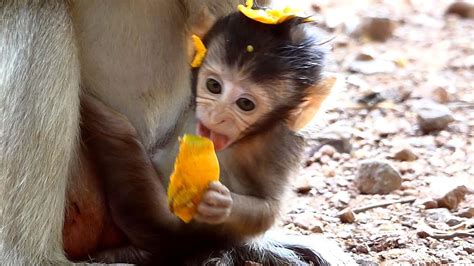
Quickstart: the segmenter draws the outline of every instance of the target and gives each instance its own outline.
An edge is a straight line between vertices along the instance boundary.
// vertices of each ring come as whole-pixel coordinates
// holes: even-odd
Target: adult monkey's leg
[[[0,69],[1,149],[0,202],[1,206],[0,225],[0,260],[2,265],[35,265],[58,264],[66,262],[62,246],[62,231],[64,220],[65,196],[68,179],[78,140],[79,108],[79,69],[72,25],[68,10],[68,1],[25,1],[3,0],[0,6]]]

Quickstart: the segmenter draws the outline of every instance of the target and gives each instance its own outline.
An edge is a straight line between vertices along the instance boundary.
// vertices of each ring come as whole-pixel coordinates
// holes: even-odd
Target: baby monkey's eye
[[[247,112],[252,110],[255,109],[255,103],[252,101],[246,98],[239,98],[236,102],[237,106],[242,110]]]
[[[220,94],[222,92],[222,88],[220,83],[214,79],[210,78],[206,80],[206,86],[209,91],[214,94]]]

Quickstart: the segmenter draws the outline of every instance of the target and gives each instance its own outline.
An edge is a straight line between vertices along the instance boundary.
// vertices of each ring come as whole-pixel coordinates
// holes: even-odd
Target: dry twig
[[[385,202],[368,205],[352,209],[352,210],[355,214],[367,211],[368,210],[380,207],[386,207],[391,205],[401,203],[399,204],[412,203],[417,199],[413,197],[414,198],[409,198],[397,200],[387,201]]]
[[[400,203],[403,204],[408,203],[412,203],[417,199],[413,197],[409,198],[389,201],[364,206],[352,209],[351,208],[347,208],[339,212],[337,216],[342,220],[340,221],[347,223],[351,223],[355,221],[354,213],[355,214],[360,213],[372,209],[380,207],[386,207],[391,205]]]

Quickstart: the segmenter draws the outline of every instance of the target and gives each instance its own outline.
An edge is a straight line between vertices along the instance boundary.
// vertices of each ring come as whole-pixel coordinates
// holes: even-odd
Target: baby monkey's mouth
[[[206,137],[208,138],[213,142],[215,151],[220,151],[226,148],[230,143],[229,138],[226,136],[211,130],[205,126],[199,121],[197,125],[197,127],[196,131],[199,136]]]

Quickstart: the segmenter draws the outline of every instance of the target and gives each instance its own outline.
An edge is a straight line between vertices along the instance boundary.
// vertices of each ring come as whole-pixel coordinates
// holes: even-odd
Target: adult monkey
[[[1,142],[2,146],[0,196],[1,212],[0,260],[2,265],[34,265],[57,264],[67,262],[63,249],[62,232],[68,197],[81,197],[80,193],[94,188],[78,179],[79,146],[80,96],[84,91],[94,95],[110,106],[127,116],[139,133],[144,145],[151,151],[159,148],[160,144],[174,128],[182,111],[187,105],[190,97],[189,68],[186,53],[186,23],[193,20],[193,14],[205,6],[217,16],[234,9],[239,1],[193,0],[170,1],[166,0],[147,1],[82,0],[73,1],[53,0],[2,0],[0,6],[0,74]]]
[[[80,179],[91,170],[80,164],[82,156],[79,131],[80,115],[79,107],[81,93],[91,94],[126,116],[137,130],[145,147],[153,154],[170,137],[190,99],[188,60],[186,53],[187,23],[193,21],[195,12],[206,6],[216,17],[236,8],[237,0],[218,1],[214,0],[158,0],[154,1],[138,0],[77,0],[73,1],[49,0],[3,0],[0,5],[0,104],[2,119],[1,127],[0,224],[0,262],[4,265],[34,265],[63,264],[69,262],[64,253],[63,230],[65,214],[75,210],[83,215],[82,224],[96,226],[96,218],[102,223],[105,218],[96,216],[98,210],[103,217],[107,213],[96,181]],[[89,241],[96,243],[92,248],[105,248],[115,240],[99,242],[104,228],[91,228]],[[79,237],[88,239],[88,235],[72,236],[71,242]],[[89,202],[89,206],[77,206],[78,202]],[[88,210],[91,205],[97,209]]]

